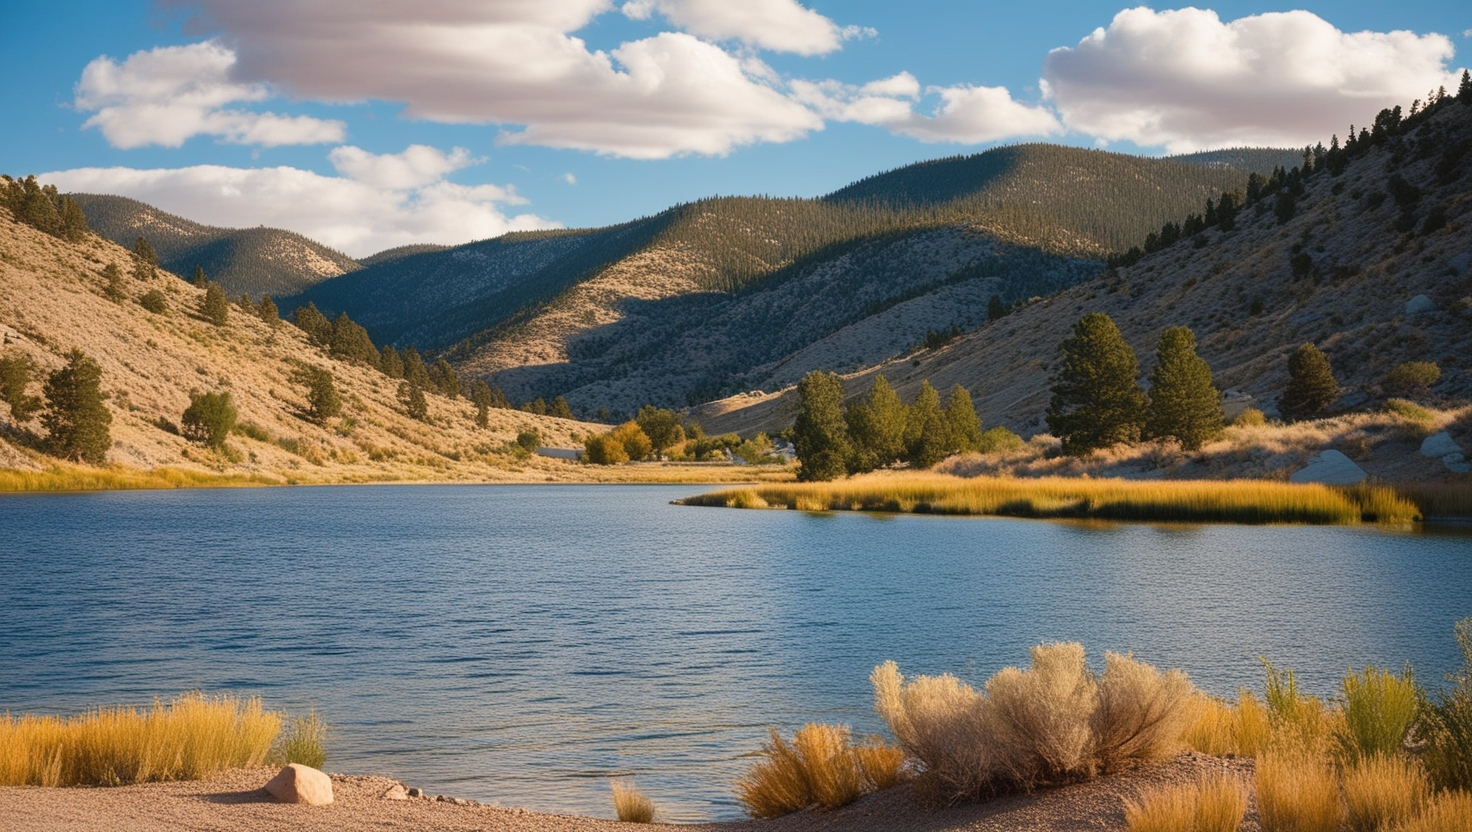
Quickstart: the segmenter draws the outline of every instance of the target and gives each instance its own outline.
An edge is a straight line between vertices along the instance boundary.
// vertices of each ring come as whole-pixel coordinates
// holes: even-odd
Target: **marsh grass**
[[[902,778],[903,751],[875,740],[855,743],[847,725],[807,724],[798,730],[789,743],[774,728],[770,732],[770,741],[762,746],[761,757],[736,784],[738,799],[753,818],[773,818],[816,805],[832,810],[847,804],[866,794],[896,785]]]
[[[1272,728],[1268,712],[1261,699],[1249,690],[1241,689],[1236,704],[1220,700],[1198,692],[1195,697],[1193,718],[1181,735],[1182,742],[1193,750],[1215,756],[1233,755],[1254,758],[1271,744]]]
[[[648,824],[652,822],[656,812],[656,808],[652,800],[637,789],[632,782],[614,779],[610,783],[616,816],[620,822]]]
[[[1121,520],[1191,522],[1349,524],[1364,522],[1409,523],[1421,516],[1416,506],[1385,487],[1336,488],[1322,485],[1256,481],[1133,481],[1114,479],[1058,478],[1022,479],[982,477],[969,479],[936,474],[862,478],[830,483],[783,484],[705,494],[683,500],[686,505],[733,507],[763,503],[770,507],[817,511],[865,511],[1007,516],[1037,518],[1091,518]]]
[[[1344,809],[1340,801],[1339,784],[1332,767],[1324,758],[1302,751],[1279,752],[1275,751],[1258,756],[1255,774],[1257,803],[1263,832],[1338,832],[1344,820]]]
[[[1405,499],[1415,504],[1424,517],[1432,518],[1445,517],[1456,517],[1467,518],[1472,517],[1472,483],[1464,482],[1449,482],[1396,485],[1396,490]]]
[[[1420,815],[1396,827],[1396,832],[1466,832],[1472,828],[1472,794],[1464,791],[1451,791],[1440,793]]]
[[[1342,774],[1342,785],[1348,825],[1351,832],[1375,832],[1406,821],[1420,814],[1429,799],[1430,791],[1429,779],[1419,765],[1401,755],[1377,754],[1363,757],[1345,768]]]
[[[156,490],[186,488],[242,487],[281,484],[276,480],[259,476],[221,475],[176,468],[130,469],[119,467],[93,468],[82,466],[54,465],[43,471],[0,470],[0,492],[79,492],[109,490]]]
[[[1198,783],[1157,788],[1142,795],[1138,801],[1127,801],[1124,808],[1128,832],[1235,832],[1244,817],[1247,806],[1247,793],[1242,783],[1229,777],[1205,778]]]
[[[1342,758],[1351,762],[1368,755],[1392,755],[1400,752],[1406,737],[1417,717],[1419,695],[1410,667],[1399,677],[1387,670],[1367,667],[1363,673],[1347,672],[1341,683],[1344,718],[1335,735]]]
[[[268,756],[268,760],[272,765],[279,766],[296,763],[319,769],[323,767],[327,757],[325,749],[328,725],[312,710],[307,716],[287,718],[283,729],[277,737]]]
[[[167,703],[156,700],[150,710],[127,707],[101,708],[73,717],[5,715],[0,721],[0,785],[20,786],[120,785],[139,782],[199,779],[232,767],[260,766],[264,761],[281,727],[281,716],[263,710],[260,699],[187,693]]]

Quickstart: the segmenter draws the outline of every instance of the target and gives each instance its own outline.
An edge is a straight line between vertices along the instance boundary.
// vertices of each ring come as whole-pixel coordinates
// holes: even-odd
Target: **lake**
[[[608,775],[632,774],[668,817],[681,820],[739,816],[730,788],[773,725],[788,733],[806,721],[842,721],[875,733],[868,673],[891,658],[908,674],[950,672],[976,684],[1004,665],[1026,663],[1028,646],[1047,641],[1081,640],[1098,668],[1105,650],[1128,651],[1158,666],[1181,667],[1208,692],[1230,696],[1240,684],[1261,688],[1260,656],[1295,670],[1308,691],[1329,696],[1347,668],[1412,662],[1422,682],[1436,682],[1459,662],[1451,625],[1472,612],[1472,537],[1335,527],[1164,526],[692,508],[668,505],[699,486],[385,486],[0,496],[0,711],[69,713],[100,704],[139,703],[193,689],[261,694],[268,707],[318,711],[330,723],[329,770],[387,774],[437,793],[536,809],[612,816]]]

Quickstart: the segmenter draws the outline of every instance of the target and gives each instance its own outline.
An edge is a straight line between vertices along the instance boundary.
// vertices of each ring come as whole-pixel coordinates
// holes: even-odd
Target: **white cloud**
[[[1370,120],[1379,109],[1408,102],[1443,84],[1455,90],[1455,75],[1445,66],[1455,52],[1449,40],[1440,34],[1418,35],[1407,31],[1344,33],[1307,10],[1255,15],[1224,23],[1214,11],[1191,8],[1160,12],[1142,7],[1120,11],[1107,28],[1097,29],[1075,47],[1055,49],[1044,61],[1043,86],[1069,128],[1109,140],[1125,140],[1178,152],[1241,145],[1303,146]]]
[[[352,178],[327,176],[291,167],[247,169],[208,165],[171,169],[85,168],[47,173],[40,177],[63,191],[125,195],[202,223],[225,227],[251,227],[261,225],[286,228],[357,257],[397,246],[418,243],[455,244],[497,236],[510,231],[554,227],[560,225],[532,214],[506,215],[501,206],[525,203],[513,188],[494,185],[464,186],[420,175],[414,187],[398,187],[412,178],[394,171],[395,163],[382,161],[408,158],[415,147],[403,154],[375,157],[352,148],[357,154],[344,154],[346,168],[383,184]]]
[[[1062,132],[1062,126],[1048,109],[1015,101],[1005,88],[968,86],[930,87],[924,91],[926,96],[937,96],[940,102],[928,113],[920,112],[921,88],[918,79],[906,72],[860,86],[847,85],[834,81],[815,82],[796,81],[792,84],[796,98],[833,120],[855,122],[883,127],[894,133],[925,141],[976,144],[1026,137],[1053,135]]]
[[[373,154],[353,146],[344,146],[333,149],[329,154],[329,159],[337,170],[345,176],[380,188],[391,189],[413,189],[437,182],[450,173],[481,161],[473,158],[466,149],[457,147],[447,154],[435,148],[423,145],[412,145],[399,154]]]
[[[671,23],[689,33],[717,40],[739,40],[755,47],[804,55],[826,54],[838,50],[843,40],[874,35],[874,30],[860,27],[839,27],[835,22],[791,0],[744,0],[736,4],[729,0],[633,0],[620,8],[627,17],[640,20],[649,19],[656,10]]]
[[[822,120],[782,93],[760,66],[686,32],[668,32],[623,44],[609,52],[591,50],[572,33],[613,6],[606,0],[519,0],[476,4],[461,0],[424,0],[411,4],[349,0],[251,0],[174,0],[174,5],[202,7],[207,22],[224,29],[239,58],[238,77],[266,81],[309,99],[348,102],[373,99],[406,103],[406,116],[446,122],[508,125],[502,142],[582,149],[611,155],[651,159],[689,153],[720,155],[746,143],[790,141],[822,128]],[[796,32],[771,36],[792,49],[817,49],[815,30],[835,25],[788,0],[761,0],[751,12],[797,21]],[[691,31],[739,33],[735,13],[694,1],[669,5]]]
[[[86,65],[75,91],[74,106],[92,114],[83,126],[99,128],[109,143],[118,148],[129,149],[152,144],[176,148],[195,135],[212,135],[231,143],[268,146],[341,142],[346,131],[342,122],[226,108],[231,104],[262,101],[271,95],[266,85],[239,83],[229,79],[236,55],[214,41],[185,46],[160,48],[134,53],[120,64],[109,57],[99,57]]]
[[[568,185],[577,185],[577,178],[572,172],[568,172],[561,175],[560,179]]]

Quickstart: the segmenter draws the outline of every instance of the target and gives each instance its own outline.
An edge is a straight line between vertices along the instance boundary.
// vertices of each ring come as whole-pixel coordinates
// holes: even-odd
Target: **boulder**
[[[1450,436],[1445,430],[1425,438],[1420,448],[1420,453],[1425,456],[1433,458],[1443,458],[1451,454],[1462,454],[1463,450]]]
[[[319,806],[331,804],[333,800],[332,784],[330,778],[319,770],[299,764],[293,763],[286,766],[266,784],[265,788],[278,802]]]
[[[1433,311],[1437,308],[1434,302],[1427,296],[1423,294],[1419,294],[1405,304],[1405,315],[1412,315]]]
[[[1344,485],[1362,482],[1367,476],[1366,472],[1341,452],[1334,450],[1325,450],[1311,459],[1305,467],[1289,476],[1292,483],[1314,483]]]
[[[1472,253],[1467,252],[1463,252],[1450,259],[1448,264],[1461,276],[1466,276],[1472,266]]]
[[[409,793],[402,784],[396,783],[382,795],[383,799],[392,800],[407,800],[409,797]]]
[[[1472,463],[1469,463],[1465,456],[1460,453],[1447,454],[1442,459],[1443,463],[1447,470],[1453,473],[1462,474],[1466,474],[1472,471]]]

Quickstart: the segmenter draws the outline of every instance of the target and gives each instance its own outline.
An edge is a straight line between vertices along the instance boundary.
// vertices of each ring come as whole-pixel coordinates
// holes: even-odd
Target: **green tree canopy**
[[[428,407],[423,388],[418,384],[410,380],[400,381],[398,389],[398,397],[400,402],[405,408],[406,413],[412,418],[421,421],[427,420],[428,414]]]
[[[0,399],[9,405],[13,423],[24,423],[30,421],[43,404],[39,398],[28,394],[27,390],[35,368],[30,356],[23,354],[0,356]]]
[[[1046,418],[1051,432],[1062,440],[1064,453],[1082,455],[1117,443],[1137,441],[1145,418],[1145,396],[1138,383],[1138,361],[1134,352],[1108,315],[1091,312],[1076,322],[1072,337],[1061,343],[1058,367],[1053,378],[1052,395]]]
[[[976,412],[970,392],[964,387],[958,384],[952,387],[946,402],[945,413],[949,436],[949,453],[955,453],[980,450],[982,443],[982,423]]]
[[[259,318],[264,322],[274,327],[280,323],[279,309],[273,300],[269,295],[264,295],[256,308],[256,312]]]
[[[559,418],[574,420],[574,416],[567,401],[564,396],[558,395],[553,400],[548,409],[548,415]]]
[[[409,345],[402,351],[402,357],[404,368],[403,377],[408,380],[424,388],[429,388],[433,386],[427,367],[414,345]]]
[[[848,436],[842,408],[842,386],[837,374],[815,370],[807,373],[798,385],[798,412],[793,428],[793,442],[800,465],[798,479],[802,481],[828,481],[843,476],[850,453]]]
[[[849,407],[846,418],[851,446],[849,470],[856,473],[892,464],[900,460],[906,453],[905,432],[908,410],[883,374],[878,374],[864,399]]]
[[[48,432],[45,444],[49,452],[58,457],[99,465],[105,462],[107,450],[111,447],[110,431],[111,415],[104,403],[106,397],[100,386],[102,371],[99,365],[78,348],[68,352],[66,365],[50,374],[44,388],[47,410],[42,416],[42,423]]]
[[[400,379],[404,377],[405,370],[404,363],[396,349],[391,345],[385,344],[380,351],[379,366],[382,373],[389,378]]]
[[[315,306],[314,302],[310,302],[304,307],[298,307],[293,315],[296,326],[306,333],[310,342],[320,347],[330,347],[332,341],[333,329],[331,323]]]
[[[1219,393],[1215,386],[1210,366],[1195,353],[1196,337],[1188,327],[1174,327],[1163,331],[1157,349],[1157,363],[1150,376],[1149,400],[1145,431],[1152,438],[1174,438],[1188,451],[1196,450],[1222,433],[1225,420]]]
[[[1289,380],[1283,396],[1278,401],[1279,412],[1286,418],[1295,420],[1311,418],[1321,413],[1338,398],[1339,391],[1338,384],[1327,356],[1312,343],[1304,343],[1290,355],[1288,364]]]
[[[224,326],[228,320],[230,303],[223,289],[218,283],[208,282],[200,302],[199,313],[203,318],[216,326]]]
[[[615,440],[621,443],[627,455],[628,459],[637,461],[647,459],[654,450],[652,442],[635,420],[630,420],[616,427],[611,433]]]
[[[379,352],[365,328],[350,319],[347,313],[343,311],[333,323],[331,350],[333,355],[349,361],[365,364],[378,369],[380,361]]]
[[[238,418],[238,413],[231,401],[230,393],[226,391],[215,393],[191,392],[191,403],[181,416],[181,430],[186,438],[217,449],[224,448],[228,437]]]
[[[458,375],[454,369],[445,359],[440,357],[429,370],[429,376],[434,388],[447,397],[453,399],[460,395],[460,386]]]
[[[989,300],[987,313],[988,321],[994,321],[1006,316],[1008,311],[1006,306],[999,295],[993,294]]]
[[[206,288],[209,282],[205,272],[200,264],[196,264],[193,273],[191,280],[192,285],[201,288]]]
[[[635,421],[649,439],[656,454],[662,454],[671,447],[685,440],[683,427],[677,414],[670,410],[657,408],[652,405],[644,405],[635,416]]]
[[[142,262],[155,267],[159,265],[159,260],[156,252],[149,242],[143,237],[139,236],[135,241],[132,251],[135,257]]]
[[[929,468],[947,457],[952,446],[948,421],[942,408],[939,395],[929,381],[925,379],[915,400],[909,407],[906,424],[907,458],[916,468]]]
[[[293,380],[307,387],[307,406],[305,414],[308,419],[319,424],[324,424],[327,420],[340,414],[341,410],[341,400],[337,391],[333,375],[328,369],[312,365],[302,365],[293,375]]]
[[[126,290],[124,281],[121,271],[115,263],[109,262],[104,268],[101,275],[105,282],[104,295],[109,299],[115,302],[122,302],[126,297]]]
[[[621,464],[628,461],[628,456],[623,444],[610,433],[591,436],[586,439],[584,445],[584,459],[590,463],[600,465],[612,465]]]

